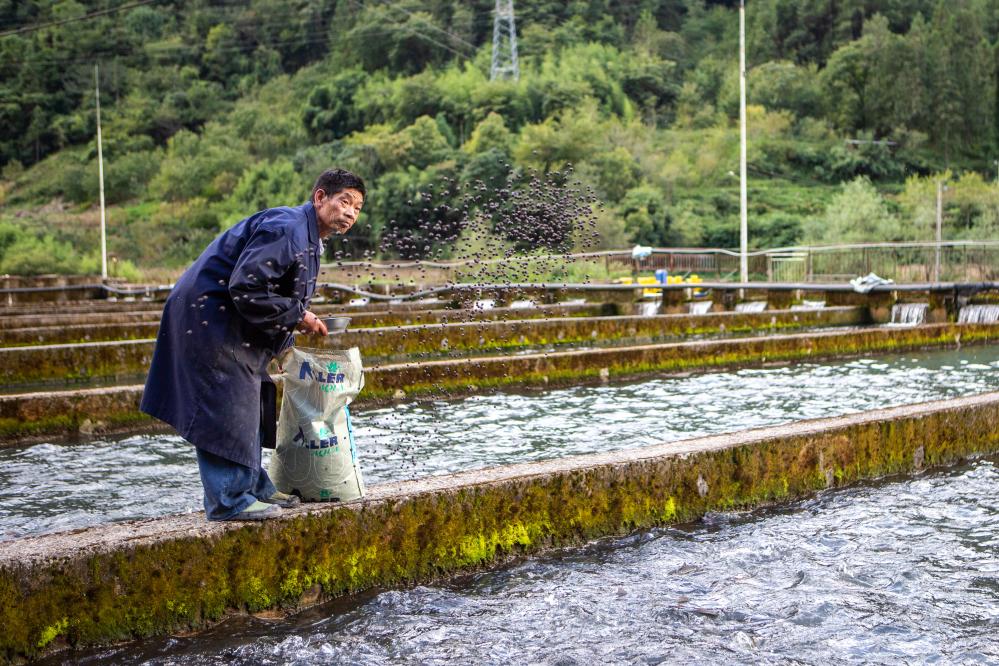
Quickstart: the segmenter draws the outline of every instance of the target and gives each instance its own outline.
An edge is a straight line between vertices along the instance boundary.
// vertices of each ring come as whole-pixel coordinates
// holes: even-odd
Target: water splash
[[[999,323],[999,305],[993,304],[969,304],[960,309],[958,317],[958,323],[970,323],[974,324],[985,323],[990,324]]]
[[[688,310],[690,315],[704,315],[709,313],[713,304],[711,301],[692,301],[688,303]]]
[[[736,304],[735,308],[735,312],[746,313],[759,313],[765,311],[768,305],[767,301],[747,301]]]
[[[890,325],[900,326],[915,326],[924,323],[929,306],[929,303],[899,303],[892,306]]]

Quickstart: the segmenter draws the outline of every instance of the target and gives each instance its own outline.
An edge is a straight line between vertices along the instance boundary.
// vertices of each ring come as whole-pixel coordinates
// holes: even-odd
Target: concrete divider
[[[116,301],[104,299],[89,299],[91,300],[55,301],[41,301],[30,303],[23,303],[6,306],[0,306],[0,318],[38,315],[104,313],[162,310],[163,301],[141,300],[124,301],[120,300]]]
[[[142,378],[147,371],[153,354],[154,340],[144,339],[109,342],[97,342],[0,348],[0,380],[8,388],[20,385],[27,386],[41,386],[59,384],[87,383],[94,380],[106,381]]]
[[[675,315],[648,317],[568,318],[490,322],[483,321],[381,328],[355,328],[336,338],[299,337],[297,343],[302,346],[345,347],[358,346],[369,359],[414,354],[439,354],[450,351],[487,351],[539,345],[588,343],[597,344],[613,341],[646,341],[691,335],[774,329],[789,329],[809,326],[858,324],[865,318],[861,308],[829,308],[824,310],[751,313],[724,313],[697,316]],[[40,345],[0,348],[0,378],[8,386],[102,379],[120,379],[145,375],[155,345],[152,339],[103,342]]]
[[[101,435],[166,429],[167,426],[141,413],[138,409],[144,387],[140,385],[38,392],[20,394],[0,395],[0,447],[57,439],[86,437],[97,434]]]
[[[846,356],[999,342],[999,325],[944,324],[909,328],[886,327],[819,333],[699,341],[586,350],[378,365],[365,369],[366,384],[356,405],[361,408],[423,397],[457,396],[491,391],[504,386],[549,386],[588,383],[643,376],[806,360],[820,360]],[[117,387],[0,395],[0,447],[40,439],[129,432],[151,428],[152,422],[137,412],[142,388],[141,384]]]
[[[0,316],[0,341],[7,345],[10,331],[29,329],[38,329],[53,330],[68,326],[87,325],[100,325],[154,323],[159,322],[163,310],[139,310],[131,312],[47,313],[36,313],[13,316]],[[46,342],[55,342],[53,339]]]
[[[364,400],[376,402],[406,396],[477,393],[501,386],[551,386],[621,379],[659,373],[747,366],[756,364],[825,359],[842,356],[999,342],[999,325],[936,324],[909,328],[881,327],[852,330],[710,340],[465,359],[379,365],[365,372]]]
[[[144,311],[162,311],[166,296],[164,292],[158,300],[144,299],[99,299],[64,301],[43,301],[0,306],[0,318],[30,316],[40,314],[48,315],[59,314],[108,314]],[[397,311],[426,310],[446,308],[451,304],[449,300],[427,301],[412,301],[396,303],[381,300],[353,306],[336,302],[326,302],[319,299],[313,304],[318,308],[326,308],[352,312],[380,311],[390,309]]]
[[[366,499],[341,505],[310,505],[288,511],[283,518],[261,524],[207,523],[197,514],[111,525],[0,543],[0,658],[9,662],[67,646],[83,646],[203,627],[234,613],[298,609],[332,597],[378,585],[412,584],[562,546],[657,525],[693,520],[709,510],[728,510],[782,502],[859,480],[908,473],[999,450],[999,393],[908,406],[612,452],[489,469],[373,487]]]
[[[0,346],[15,346],[45,344],[69,344],[79,342],[156,338],[161,314],[161,310],[125,313],[42,315],[0,318]],[[420,310],[345,312],[341,306],[318,306],[313,309],[319,315],[349,315],[352,328],[486,321],[522,320],[558,317],[589,317],[618,314],[616,305],[584,304],[580,305],[550,305],[527,309],[498,308],[487,310],[458,310],[446,309]]]
[[[824,326],[857,326],[867,322],[865,309],[857,307],[847,307],[808,311],[772,311],[757,313],[720,312],[709,315],[680,315],[550,318],[542,320],[486,321],[459,322],[428,326],[398,327],[387,330],[356,330],[338,338],[321,338],[316,341],[323,347],[358,346],[367,357],[394,357],[418,354],[441,354],[449,352],[477,352],[500,351],[532,346],[605,345],[609,343],[633,344],[691,337],[769,331],[781,331]],[[313,340],[303,340],[301,344],[309,344]]]

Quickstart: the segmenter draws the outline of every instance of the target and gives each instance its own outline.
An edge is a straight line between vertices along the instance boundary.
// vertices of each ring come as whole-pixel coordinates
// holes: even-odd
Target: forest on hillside
[[[477,187],[501,193],[539,176],[593,188],[600,248],[622,248],[630,245],[735,247],[738,243],[738,3],[730,0],[593,0],[516,2],[521,78],[489,80],[494,2],[446,0],[142,0],[138,1],[0,0],[0,273],[95,272],[98,186],[94,66],[99,65],[109,242],[119,272],[133,278],[143,269],[184,267],[220,230],[260,208],[303,202],[317,173],[333,164],[357,171],[369,184],[368,204],[348,243],[331,243],[331,257],[447,257],[454,249],[426,221],[468,206],[459,193]],[[946,238],[999,239],[999,67],[999,2],[992,0],[748,0],[747,7],[750,239],[755,248],[811,243],[932,239],[936,181],[947,181]],[[540,249],[564,251],[583,242],[572,236],[538,239]]]

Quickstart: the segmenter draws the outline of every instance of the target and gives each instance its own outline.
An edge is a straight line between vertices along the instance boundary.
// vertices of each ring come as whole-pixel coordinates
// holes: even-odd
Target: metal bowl
[[[322,318],[323,323],[325,324],[328,330],[328,335],[337,335],[345,332],[351,320],[351,317],[343,316],[332,316]]]

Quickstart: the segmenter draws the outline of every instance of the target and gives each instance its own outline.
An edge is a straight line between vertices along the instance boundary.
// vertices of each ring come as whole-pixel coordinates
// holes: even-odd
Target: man
[[[218,236],[178,280],[165,305],[154,353],[140,408],[143,412],[169,423],[196,449],[204,491],[205,510],[209,520],[257,520],[278,516],[282,508],[298,503],[298,498],[278,492],[261,466],[261,386],[270,380],[266,370],[270,360],[291,345],[294,330],[326,336],[326,325],[308,309],[318,278],[324,238],[350,230],[362,208],[366,191],[362,179],[349,172],[334,168],[318,176],[309,203],[293,208],[273,208],[252,215]]]

